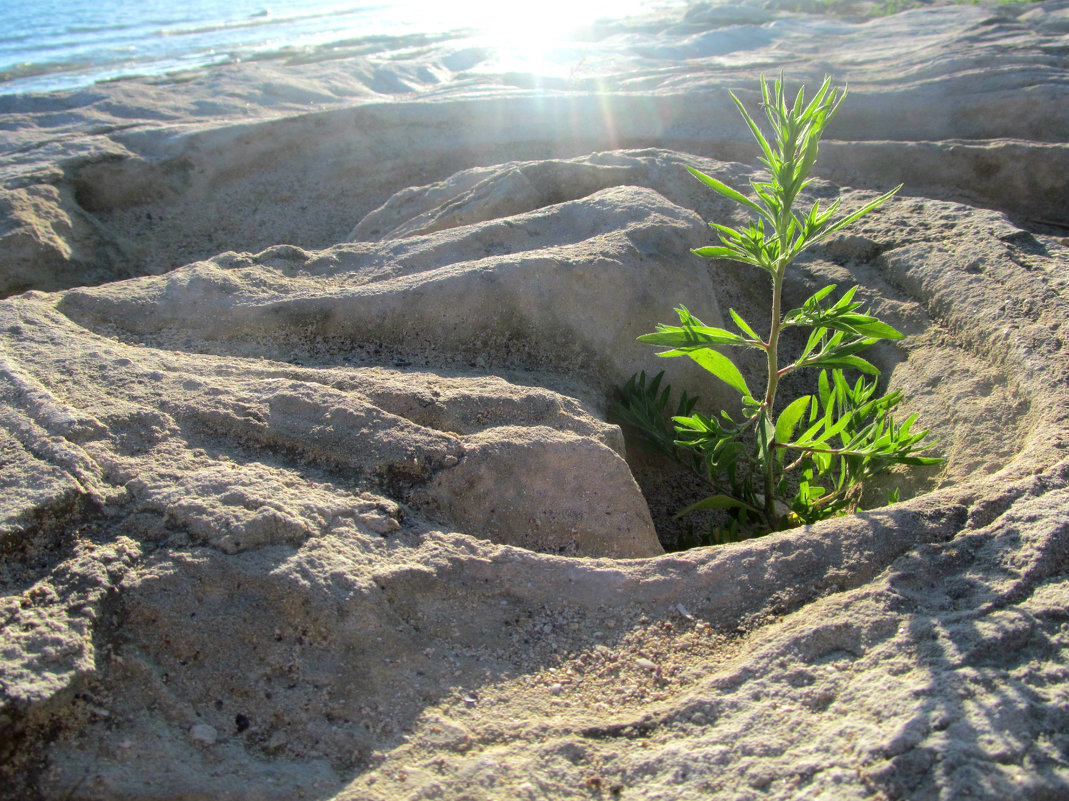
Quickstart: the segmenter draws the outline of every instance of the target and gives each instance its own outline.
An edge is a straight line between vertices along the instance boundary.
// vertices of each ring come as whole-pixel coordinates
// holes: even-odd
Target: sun
[[[498,52],[498,67],[548,74],[560,71],[568,57],[562,50],[568,49],[577,30],[603,18],[621,18],[649,9],[650,0],[539,0],[533,3],[506,3],[483,0],[457,0],[449,5],[450,14],[456,25],[478,31],[480,40]]]
[[[469,0],[458,5],[470,7],[469,13],[473,26],[500,40],[503,44],[514,45],[528,43],[533,46],[551,44],[558,41],[572,30],[606,16],[621,16],[619,3],[613,3],[606,0],[541,0],[535,3],[517,3],[485,2],[481,0]]]

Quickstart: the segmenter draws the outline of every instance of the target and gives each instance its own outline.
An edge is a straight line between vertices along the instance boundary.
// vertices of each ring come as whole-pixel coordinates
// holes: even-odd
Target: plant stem
[[[764,404],[769,421],[773,421],[773,409],[779,381],[778,356],[778,342],[781,326],[782,286],[786,263],[779,264],[773,278],[773,293],[769,339],[765,347],[767,358],[768,374]],[[764,512],[770,528],[776,529],[776,513],[774,501],[775,478],[774,471],[773,443],[769,442],[768,452],[765,457],[764,493],[765,497]]]
[[[779,375],[778,366],[778,342],[781,325],[782,275],[777,275],[773,281],[773,292],[770,333],[765,348],[767,357],[768,373],[764,405],[770,417],[778,388]]]

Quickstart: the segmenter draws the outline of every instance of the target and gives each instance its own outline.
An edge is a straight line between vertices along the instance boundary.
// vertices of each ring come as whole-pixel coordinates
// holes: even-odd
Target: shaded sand
[[[116,82],[71,94],[1,99],[0,364],[0,797],[16,799],[616,799],[1051,799],[1069,796],[1069,463],[1068,254],[1065,201],[1069,3],[928,8],[868,22],[709,5],[587,31],[542,78],[460,38],[367,41],[165,80]],[[668,368],[676,385],[703,386],[683,364],[664,365],[634,340],[683,303],[714,324],[732,307],[759,321],[767,289],[749,273],[687,255],[710,238],[705,222],[741,220],[684,173],[688,163],[739,187],[753,178],[753,151],[726,90],[752,101],[759,72],[779,72],[814,83],[826,72],[852,88],[808,194],[850,208],[904,180],[901,196],[799,261],[787,292],[795,302],[825,283],[864,284],[859,296],[907,338],[872,350],[889,383],[940,439],[946,465],[885,479],[871,495],[900,486],[901,503],[736,545],[664,554],[686,531],[671,515],[701,491],[630,448],[604,414],[613,388],[635,371]],[[702,387],[710,410],[732,399]]]

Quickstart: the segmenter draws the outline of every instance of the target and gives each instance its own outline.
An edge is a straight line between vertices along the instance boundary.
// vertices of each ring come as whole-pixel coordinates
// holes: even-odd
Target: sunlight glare
[[[541,0],[535,3],[508,3],[483,0],[458,0],[448,6],[457,27],[468,27],[480,31],[487,45],[498,51],[498,67],[533,72],[548,75],[561,71],[560,57],[553,52],[568,45],[570,35],[577,29],[607,17],[620,19],[649,9],[649,0]]]
[[[473,27],[480,28],[503,43],[514,45],[525,43],[545,45],[561,39],[573,29],[593,22],[602,17],[619,17],[632,13],[639,11],[643,3],[602,0],[542,0],[536,3],[519,3],[513,4],[480,0],[467,0],[451,4],[458,14],[470,20]]]

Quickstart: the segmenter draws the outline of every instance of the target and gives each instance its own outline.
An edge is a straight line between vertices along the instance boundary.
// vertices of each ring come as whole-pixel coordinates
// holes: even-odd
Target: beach
[[[873,7],[692,3],[582,24],[563,37],[492,41],[464,29],[377,33],[244,55],[238,60],[48,92],[0,95],[0,583],[0,787],[0,798],[697,799],[1055,798],[1068,791],[1065,606],[1069,599],[1069,372],[1064,325],[1068,310],[1069,2],[1004,5],[933,5],[878,15]],[[711,414],[739,403],[731,389],[635,340],[686,304],[710,326],[768,316],[764,277],[690,252],[714,241],[709,222],[744,225],[745,211],[691,178],[689,165],[743,191],[766,175],[731,95],[759,114],[761,76],[782,77],[792,90],[830,79],[848,93],[825,138],[805,199],[851,211],[902,183],[885,207],[800,257],[785,291],[796,302],[825,285],[861,285],[858,298],[905,336],[872,349],[883,380],[937,437],[945,463],[878,480],[871,497],[899,490],[899,502],[730,545],[679,549],[693,532],[676,515],[700,491],[672,465],[642,453],[608,413],[619,387],[638,370],[699,391]],[[739,361],[752,384],[760,364]]]
[[[506,11],[476,0],[445,5],[424,0],[399,0],[386,4],[355,0],[284,0],[268,5],[258,0],[191,0],[177,7],[147,0],[132,4],[118,0],[42,0],[31,5],[9,2],[0,3],[0,95],[68,91],[123,78],[160,76],[214,66],[282,57],[374,37],[401,37],[419,34],[505,43],[567,37],[572,31],[602,20],[617,20],[652,10],[683,5],[677,0],[608,2],[593,0],[572,3],[550,0],[536,8],[519,7]]]

